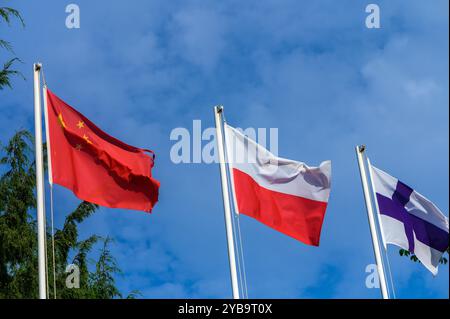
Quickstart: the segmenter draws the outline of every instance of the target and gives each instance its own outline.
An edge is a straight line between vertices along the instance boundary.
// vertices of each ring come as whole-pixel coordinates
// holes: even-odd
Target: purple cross
[[[413,254],[415,249],[414,236],[421,242],[439,251],[444,252],[448,246],[448,233],[440,228],[408,212],[408,211],[405,207],[410,200],[413,189],[406,185],[399,180],[391,199],[377,193],[376,195],[379,208],[381,214],[389,216],[403,223],[409,247],[408,250]]]
[[[379,205],[380,213],[387,215],[398,220],[404,224],[405,232],[408,242],[410,252],[414,253],[414,239],[413,226],[409,218],[409,213],[405,207],[408,202],[411,195],[413,191],[411,188],[399,181],[398,181],[395,192],[392,194],[392,200],[377,193],[377,198]]]

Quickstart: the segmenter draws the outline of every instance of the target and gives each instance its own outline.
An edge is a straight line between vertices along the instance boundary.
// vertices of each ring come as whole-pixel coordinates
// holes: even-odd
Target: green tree
[[[11,58],[5,62],[0,70],[0,91],[5,87],[11,87],[11,76],[19,75],[23,77],[21,73],[17,71],[12,69],[13,63],[21,61],[16,57]],[[25,25],[22,17],[18,11],[12,8],[6,7],[0,7],[0,26],[2,22],[10,25],[12,18],[18,19],[23,26]],[[3,49],[10,53],[14,54],[13,48],[10,42],[0,39],[0,49]]]
[[[37,243],[37,227],[33,214],[36,208],[35,185],[35,166],[33,148],[33,137],[26,129],[16,133],[7,144],[0,148],[0,298],[38,298]],[[55,265],[57,298],[121,298],[122,295],[115,284],[114,276],[121,273],[109,249],[111,238],[104,239],[97,235],[93,235],[84,240],[79,240],[78,231],[78,225],[94,213],[98,206],[87,202],[81,202],[77,208],[66,217],[63,227],[55,231]],[[66,266],[73,263],[78,266],[80,273],[80,289],[66,288]],[[53,279],[51,233],[47,230],[48,271],[49,293],[53,298]],[[98,259],[94,261],[88,258],[95,244],[103,241]],[[137,294],[134,292],[127,297],[132,297]],[[88,269],[91,263],[93,270]]]
[[[26,129],[16,133],[6,146],[0,148],[0,298],[38,298],[37,243],[37,228],[36,221],[31,213],[36,210],[35,186],[35,168],[33,148],[33,136]],[[58,298],[118,298],[123,297],[115,285],[114,275],[121,273],[109,249],[110,238],[104,239],[96,235],[80,241],[78,237],[78,225],[91,215],[98,209],[97,205],[82,201],[74,211],[67,216],[63,228],[55,231],[55,279],[53,276],[51,234],[47,228],[47,258],[49,262],[48,277],[50,297],[53,297],[53,283],[56,282],[56,288]],[[19,75],[23,77],[21,73],[12,69],[14,63],[21,62],[16,56],[6,61],[0,69],[0,90],[6,87],[11,87],[11,76]],[[67,264],[76,264],[80,271],[80,289],[67,289],[65,281],[67,276],[66,269]],[[5,23],[9,26],[13,19],[18,19],[23,27],[25,21],[17,10],[7,7],[0,7],[0,24]],[[98,241],[104,241],[98,260],[93,261],[88,257],[94,246]],[[10,42],[0,39],[0,49],[14,55],[13,47]],[[89,266],[93,262],[95,266],[95,271],[90,271]],[[139,293],[133,291],[127,298],[132,298]],[[75,256],[70,260],[71,255]]]

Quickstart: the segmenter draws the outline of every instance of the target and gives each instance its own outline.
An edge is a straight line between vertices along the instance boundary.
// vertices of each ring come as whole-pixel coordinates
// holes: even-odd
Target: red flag
[[[53,182],[69,189],[79,198],[105,207],[140,210],[150,212],[158,200],[158,192],[160,183],[152,177],[151,170],[154,164],[154,156],[152,151],[138,148],[128,145],[110,136],[101,130],[87,118],[67,104],[47,89],[47,96],[48,125],[50,148],[51,171]],[[145,153],[150,152],[152,157]]]

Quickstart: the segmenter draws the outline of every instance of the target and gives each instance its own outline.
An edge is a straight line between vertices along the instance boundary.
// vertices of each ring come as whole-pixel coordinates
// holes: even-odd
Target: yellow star
[[[62,113],[59,113],[58,116],[58,121],[60,125],[62,128],[66,128],[66,125],[62,116]]]
[[[84,141],[85,139],[87,143],[92,144],[92,143],[89,139],[89,138],[85,133],[83,136]]]
[[[80,129],[84,128],[84,122],[82,121],[78,121],[77,127]]]
[[[82,149],[82,145],[81,144],[77,144],[75,148],[78,150],[81,150]]]

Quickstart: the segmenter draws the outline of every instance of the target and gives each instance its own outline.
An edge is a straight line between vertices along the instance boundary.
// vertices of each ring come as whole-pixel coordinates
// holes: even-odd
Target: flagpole
[[[372,240],[373,247],[377,265],[378,275],[380,281],[380,285],[383,299],[389,299],[386,281],[379,243],[378,236],[376,229],[372,203],[371,201],[366,172],[364,164],[364,160],[363,155],[365,150],[365,146],[356,146],[356,150],[358,162],[362,184],[365,200]]]
[[[223,106],[215,106],[214,108],[216,131],[216,136],[220,166],[220,170],[224,210],[226,230],[228,249],[228,253],[230,268],[232,286],[233,298],[236,299],[240,299],[238,280],[237,272],[233,230],[229,191],[228,181],[227,177],[226,168],[224,148],[222,125],[223,121],[222,118]]]
[[[57,300],[56,285],[56,272],[55,249],[54,222],[53,195],[53,184],[52,173],[51,150],[51,144],[49,131],[48,110],[48,102],[47,85],[45,79],[44,71],[42,71],[43,77],[43,89],[42,89],[44,105],[44,115],[45,129],[46,139],[47,161],[47,167],[48,177],[50,192],[50,207],[51,229],[52,258],[53,284],[53,298]],[[48,279],[48,273],[47,276]]]
[[[47,299],[46,284],[46,254],[45,239],[46,235],[45,226],[44,185],[43,162],[42,139],[42,128],[40,84],[40,73],[42,65],[38,63],[33,64],[34,78],[34,105],[35,127],[35,152],[36,160],[35,158],[36,172],[37,217],[38,231],[38,262],[39,284],[39,299]]]
[[[390,264],[389,257],[387,249],[387,244],[385,240],[384,235],[383,225],[381,221],[379,206],[376,195],[375,187],[373,179],[373,172],[372,165],[370,160],[367,156],[367,163],[369,174],[370,186],[375,204],[376,213],[378,225],[380,230],[381,240],[384,250],[384,255],[386,258],[387,268],[389,276],[391,287],[391,291],[393,299],[396,299],[395,291]]]

